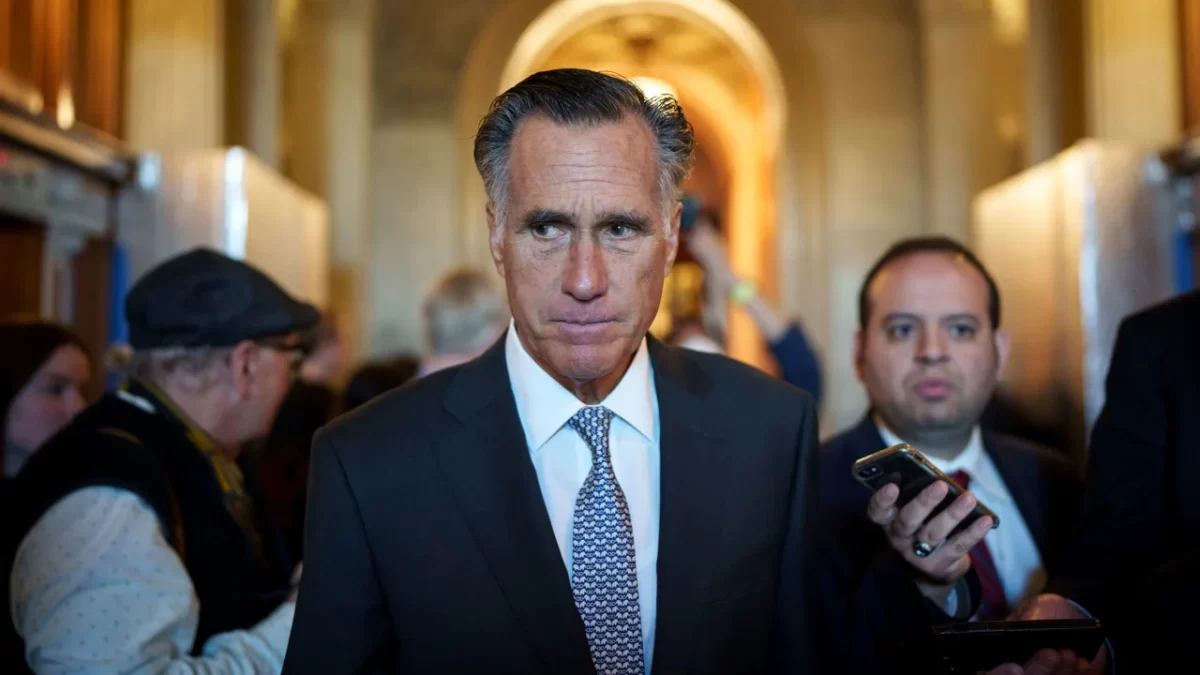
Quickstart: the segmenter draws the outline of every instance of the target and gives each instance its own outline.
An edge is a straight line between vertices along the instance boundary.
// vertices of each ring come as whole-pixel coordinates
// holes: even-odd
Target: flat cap
[[[316,308],[292,297],[281,287],[258,269],[209,249],[198,248],[166,260],[142,276],[131,288],[124,302],[129,329],[130,346],[135,350],[168,348],[229,347],[243,341],[304,331],[317,327],[321,317]]]

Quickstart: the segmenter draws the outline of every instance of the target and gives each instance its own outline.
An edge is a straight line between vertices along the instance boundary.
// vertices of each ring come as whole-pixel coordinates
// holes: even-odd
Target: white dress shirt
[[[132,492],[110,487],[91,487],[72,492],[48,510],[24,538],[17,552],[10,581],[12,622],[24,641],[27,660],[38,675],[76,673],[113,673],[137,675],[244,675],[280,673],[292,624],[295,603],[286,602],[259,624],[247,630],[214,635],[204,644],[202,656],[191,657],[201,609],[186,567],[163,536],[156,513]]]
[[[614,412],[609,438],[613,469],[629,507],[633,531],[646,673],[650,671],[654,642],[656,610],[656,567],[659,537],[660,461],[657,398],[645,339],[617,387],[599,404]],[[569,576],[572,569],[573,519],[576,499],[592,466],[592,453],[582,437],[565,423],[586,405],[546,373],[523,348],[514,325],[509,328],[505,347],[508,372],[516,405],[553,531]]]
[[[984,451],[980,429],[976,426],[966,447],[952,461],[929,455],[924,455],[933,465],[949,476],[962,469],[970,475],[969,490],[1000,519],[1000,525],[985,534],[985,541],[994,562],[1009,605],[1014,607],[1023,600],[1039,593],[1048,581],[1039,551],[1017,504],[988,454]],[[889,430],[880,420],[875,419],[876,426],[887,446],[905,442]],[[910,443],[920,452],[920,446]]]

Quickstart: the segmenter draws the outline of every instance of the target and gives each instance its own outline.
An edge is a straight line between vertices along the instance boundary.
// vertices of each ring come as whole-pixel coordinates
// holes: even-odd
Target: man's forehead
[[[537,209],[547,209],[582,213],[594,211],[638,211],[648,215],[657,208],[659,190],[653,140],[648,133],[638,135],[636,125],[631,129],[612,124],[590,127],[571,127],[557,124],[543,118],[533,120],[518,133],[525,134],[515,139],[510,165],[510,181],[511,207],[523,213]],[[537,125],[545,126],[547,135],[542,136]]]
[[[970,263],[957,254],[942,252],[912,254],[891,262],[878,273],[868,289],[868,295],[875,308],[886,313],[896,312],[953,314],[986,312],[989,299],[989,290],[983,275]]]
[[[960,291],[974,292],[980,290],[987,294],[987,283],[982,273],[961,255],[947,252],[921,252],[904,256],[890,262],[877,273],[868,290],[872,295],[891,293],[902,294],[917,292],[934,292],[938,295],[951,296]]]
[[[593,125],[571,124],[559,124],[544,115],[535,115],[521,121],[512,139],[511,159],[525,163],[550,165],[612,163],[617,160],[632,164],[652,163],[655,155],[655,140],[649,128],[643,121],[628,115],[618,122],[605,122]]]

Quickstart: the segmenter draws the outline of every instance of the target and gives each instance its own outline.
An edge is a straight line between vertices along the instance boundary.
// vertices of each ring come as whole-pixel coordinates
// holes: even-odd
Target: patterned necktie
[[[969,551],[970,562],[977,572],[981,588],[981,599],[977,617],[981,620],[997,620],[1006,618],[1009,610],[1005,592],[992,556],[984,538]],[[969,490],[970,476],[965,470],[959,470],[951,476],[952,480],[965,490]]]
[[[642,675],[644,671],[643,648],[634,541],[628,504],[614,474],[609,447],[609,432],[614,413],[603,407],[584,407],[567,422],[585,441],[591,450],[593,463],[576,500],[573,525],[572,587],[577,608],[583,621],[592,659],[598,675]]]

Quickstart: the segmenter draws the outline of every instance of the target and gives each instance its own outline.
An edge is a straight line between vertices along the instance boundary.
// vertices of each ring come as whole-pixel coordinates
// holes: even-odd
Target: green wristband
[[[729,295],[731,301],[738,305],[743,305],[754,299],[757,295],[757,288],[753,281],[743,279],[735,283],[731,289]]]

